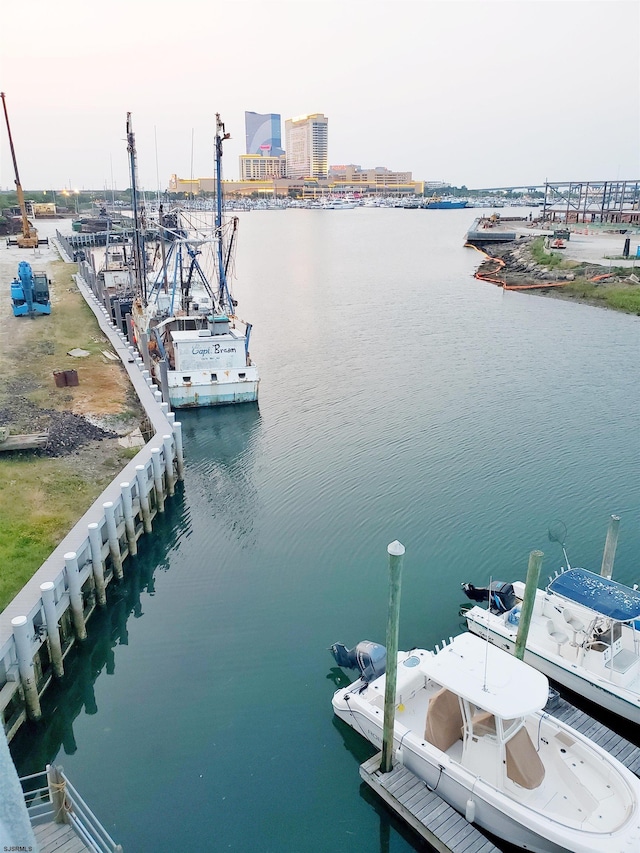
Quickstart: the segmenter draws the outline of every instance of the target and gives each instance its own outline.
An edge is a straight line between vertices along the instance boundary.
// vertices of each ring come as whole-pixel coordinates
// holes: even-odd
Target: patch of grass
[[[599,284],[580,278],[573,282],[567,283],[562,290],[586,301],[599,303],[611,309],[640,316],[640,286],[607,283]]]
[[[556,269],[572,269],[576,267],[576,263],[565,259],[562,255],[555,253],[548,254],[544,250],[545,237],[537,237],[532,241],[530,251],[535,262],[546,267],[551,270]]]
[[[0,529],[0,610],[4,608],[40,566],[77,520],[79,504],[87,506],[100,494],[101,486],[84,480],[73,471],[61,469],[56,460],[18,454],[5,454],[0,461],[0,515],[2,522]]]

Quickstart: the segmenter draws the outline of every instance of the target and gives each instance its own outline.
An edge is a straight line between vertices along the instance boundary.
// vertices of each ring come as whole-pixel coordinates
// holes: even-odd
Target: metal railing
[[[46,770],[20,778],[31,823],[33,827],[46,823],[68,824],[88,848],[96,853],[122,853],[122,845],[116,844],[65,775],[61,767],[49,765]]]

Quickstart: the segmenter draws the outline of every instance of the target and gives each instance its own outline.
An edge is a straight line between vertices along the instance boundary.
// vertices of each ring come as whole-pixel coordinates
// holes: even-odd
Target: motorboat
[[[426,786],[479,827],[522,848],[540,853],[617,853],[640,849],[640,780],[603,749],[544,710],[550,689],[546,676],[520,660],[471,633],[463,633],[434,651],[419,649],[398,653],[393,741],[394,758],[425,782]],[[350,685],[335,692],[332,703],[335,714],[379,749],[382,745],[386,675],[370,669]],[[338,664],[351,666],[343,654],[333,654]],[[363,655],[353,655],[359,668]]]
[[[552,577],[544,590],[537,590],[526,642],[524,660],[564,687],[631,722],[640,725],[640,591],[582,568],[568,567]],[[519,617],[526,584],[519,582],[491,584],[489,588],[463,584],[464,593],[477,603],[464,612],[468,629],[507,651],[514,651],[519,624]],[[479,605],[487,601],[488,608]]]

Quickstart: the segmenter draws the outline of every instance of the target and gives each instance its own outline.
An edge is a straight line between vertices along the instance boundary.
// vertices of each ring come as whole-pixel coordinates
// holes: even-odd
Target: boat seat
[[[561,656],[561,646],[569,641],[569,636],[564,632],[556,628],[556,627],[552,619],[547,620],[547,631],[552,640],[557,644],[557,654]]]
[[[585,631],[584,623],[569,609],[565,608],[563,612],[564,620],[573,632],[573,645],[577,645],[577,634]]]
[[[483,736],[487,734],[494,735],[496,734],[496,725],[495,716],[491,713],[487,711],[481,711],[475,713],[471,719],[473,736]]]
[[[508,778],[522,787],[532,789],[539,787],[545,776],[545,768],[524,725],[505,745],[506,757],[506,768]]]
[[[445,688],[442,688],[429,700],[424,739],[442,752],[446,752],[456,741],[460,739],[463,722],[458,696]]]

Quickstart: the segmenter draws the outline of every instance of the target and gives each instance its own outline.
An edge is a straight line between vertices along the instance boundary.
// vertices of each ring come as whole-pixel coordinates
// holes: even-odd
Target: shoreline
[[[514,229],[517,239],[499,242],[486,242],[481,245],[465,244],[484,255],[474,275],[479,280],[510,290],[574,302],[628,314],[640,316],[640,275],[640,257],[636,257],[639,234],[629,235],[633,253],[621,260],[610,254],[624,238],[605,233],[588,233],[588,229],[573,230],[561,249],[550,248],[550,232],[528,226]]]

